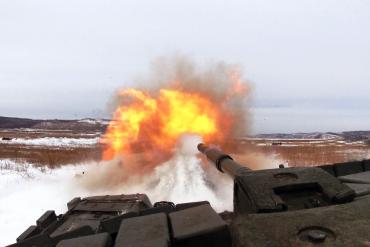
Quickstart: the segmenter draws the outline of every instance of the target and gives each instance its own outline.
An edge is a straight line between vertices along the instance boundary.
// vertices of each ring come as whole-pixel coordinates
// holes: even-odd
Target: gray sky
[[[115,89],[127,84],[137,75],[147,71],[151,61],[159,56],[180,53],[187,55],[200,62],[220,60],[241,65],[247,79],[254,83],[254,132],[284,132],[326,130],[370,129],[370,0],[291,0],[189,1],[153,1],[63,0],[59,1],[43,0],[0,0],[0,115],[39,118],[76,118],[101,115]]]

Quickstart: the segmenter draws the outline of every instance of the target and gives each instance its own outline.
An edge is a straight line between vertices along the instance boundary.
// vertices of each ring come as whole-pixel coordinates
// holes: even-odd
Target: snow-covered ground
[[[88,195],[88,192],[73,187],[73,180],[76,174],[82,173],[86,166],[75,166],[71,165],[58,169],[51,170],[47,168],[37,168],[27,164],[21,163],[16,163],[10,160],[0,160],[0,246],[4,246],[13,243],[18,236],[31,225],[35,224],[35,221],[47,210],[54,209],[58,214],[63,212],[67,209],[66,203],[74,197]]]
[[[99,137],[91,138],[78,138],[58,137],[45,137],[41,138],[28,139],[22,138],[16,138],[9,140],[0,140],[0,143],[9,144],[15,144],[41,146],[63,147],[74,147],[90,145],[94,145],[98,143],[100,138]]]
[[[104,119],[95,119],[85,118],[87,119],[82,119],[77,122],[80,122],[81,123],[96,124],[108,125],[110,122],[110,120]]]

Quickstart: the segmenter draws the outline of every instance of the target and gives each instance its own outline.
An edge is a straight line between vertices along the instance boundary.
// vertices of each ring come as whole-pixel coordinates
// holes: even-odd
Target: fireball
[[[121,106],[115,111],[113,120],[110,124],[105,135],[105,139],[107,146],[102,157],[106,160],[111,159],[118,155],[130,154],[139,151],[140,147],[144,150],[148,148],[154,148],[160,151],[171,152],[180,136],[184,134],[193,134],[200,135],[206,141],[211,141],[222,140],[224,135],[229,133],[230,127],[230,123],[223,121],[227,114],[217,102],[213,102],[205,96],[200,94],[185,92],[179,90],[165,89],[160,90],[158,98],[154,98],[145,92],[133,89],[130,89],[119,92],[121,97],[126,97],[130,99],[130,104]]]
[[[178,86],[182,84],[177,82],[175,87],[167,87],[160,89],[154,93],[143,90],[135,89],[127,89],[119,91],[118,95],[121,102],[114,112],[113,117],[103,137],[105,148],[103,154],[103,160],[111,160],[117,157],[123,157],[125,162],[125,166],[155,166],[169,159],[172,155],[180,137],[186,134],[197,135],[201,137],[205,142],[221,144],[225,142],[231,135],[237,118],[227,106],[230,99],[236,95],[244,93],[245,89],[242,84],[239,74],[235,73],[228,74],[232,83],[230,84],[229,91],[225,91],[221,97],[212,97],[212,88],[207,88],[208,94],[201,90],[197,90],[184,86]]]

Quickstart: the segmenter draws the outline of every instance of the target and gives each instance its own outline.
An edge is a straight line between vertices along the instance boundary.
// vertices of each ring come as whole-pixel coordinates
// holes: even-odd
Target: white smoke
[[[115,162],[100,165],[100,167],[90,167],[86,174],[78,181],[80,185],[90,190],[112,191],[116,193],[144,193],[148,195],[152,202],[161,201],[170,201],[177,203],[208,200],[217,211],[232,210],[232,180],[223,174],[219,174],[213,169],[205,169],[204,165],[198,155],[197,144],[202,141],[199,136],[189,135],[185,135],[180,138],[173,157],[168,161],[156,167],[150,174],[138,175],[127,174],[124,166],[119,165]]]
[[[168,200],[176,203],[196,201],[208,200],[215,209],[219,211],[226,210],[232,210],[232,180],[225,176],[207,172],[209,170],[204,168],[201,160],[197,155],[199,152],[196,147],[202,140],[199,136],[184,135],[180,140],[172,159],[166,162],[162,165],[156,168],[148,181],[157,184],[151,189],[148,188],[147,192],[154,200]],[[230,193],[223,193],[224,190],[228,190]],[[147,183],[144,183],[145,188]]]

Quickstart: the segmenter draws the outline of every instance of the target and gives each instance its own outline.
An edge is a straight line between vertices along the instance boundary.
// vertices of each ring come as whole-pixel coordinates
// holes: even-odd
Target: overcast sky
[[[370,0],[311,0],[301,1],[291,0],[189,1],[153,1],[63,0],[59,1],[43,0],[0,0],[0,115],[39,118],[78,118],[90,116],[100,116],[116,89],[129,83],[137,75],[147,71],[151,61],[157,57],[179,53],[187,55],[198,61],[224,61],[241,65],[247,79],[254,83],[254,132],[292,132],[296,131],[370,129]]]

